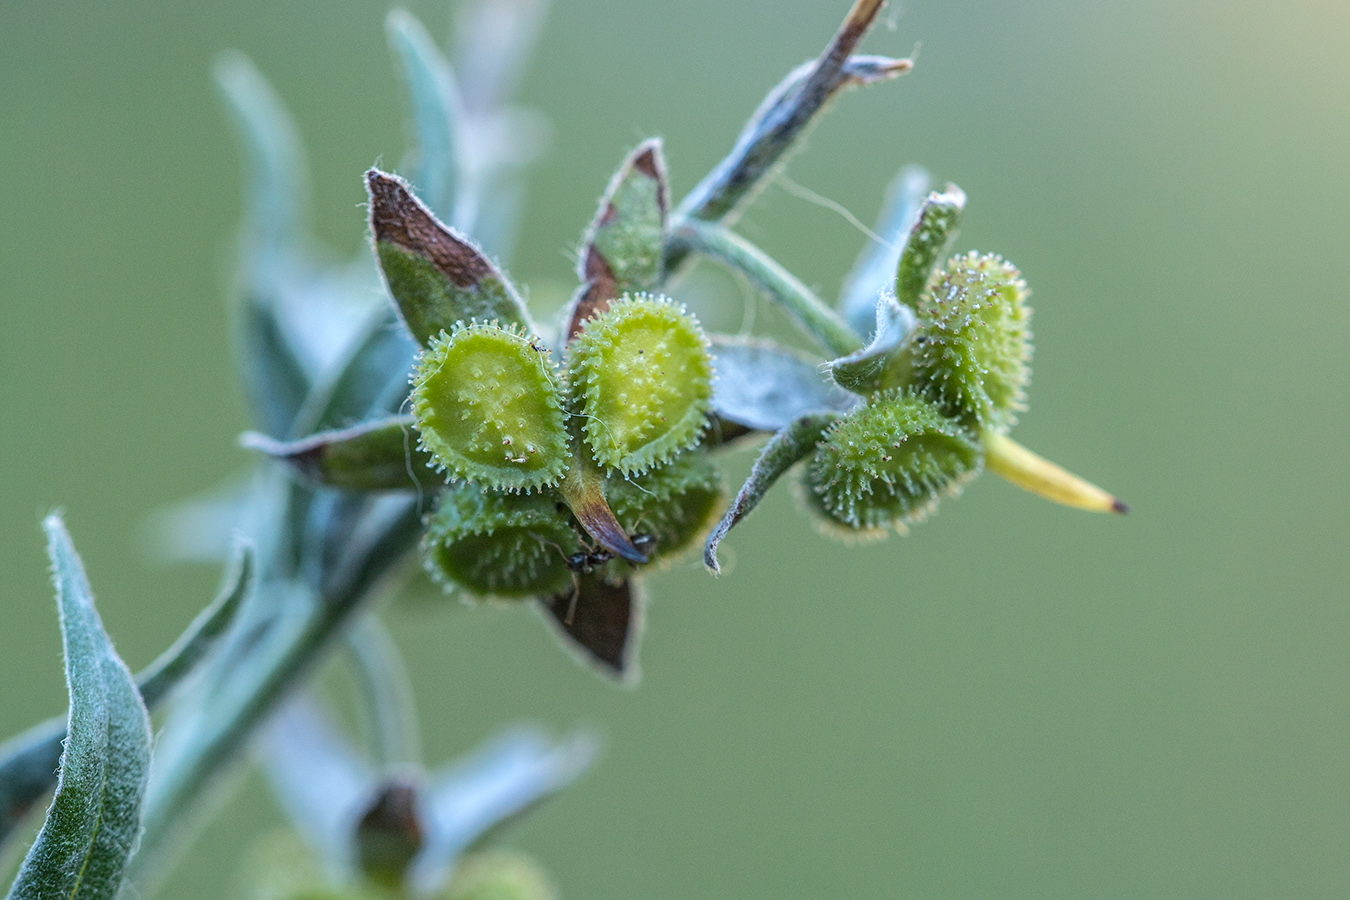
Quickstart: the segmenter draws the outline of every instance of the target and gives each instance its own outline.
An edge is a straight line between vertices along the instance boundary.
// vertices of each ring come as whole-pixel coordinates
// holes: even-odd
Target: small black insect
[[[594,549],[580,551],[566,557],[566,565],[568,569],[577,574],[589,574],[605,563],[615,558],[615,554],[604,547],[599,547]],[[646,534],[636,534],[631,537],[632,544],[641,552],[647,554],[648,550],[654,547],[656,540],[654,536]]]

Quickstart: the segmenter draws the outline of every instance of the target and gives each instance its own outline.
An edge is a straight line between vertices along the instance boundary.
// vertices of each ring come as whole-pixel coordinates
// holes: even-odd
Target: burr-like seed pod
[[[551,491],[527,495],[506,494],[466,482],[450,484],[441,495],[435,512],[428,518],[422,544],[424,564],[434,579],[448,590],[456,586],[475,596],[525,597],[558,591],[571,583],[566,558],[580,549],[570,515]]]
[[[919,301],[919,331],[915,337],[915,386],[940,404],[945,413],[973,427],[1005,434],[1016,421],[1017,413],[1025,409],[1025,393],[1030,379],[1031,339],[1029,328],[1031,309],[1024,303],[1029,292],[1018,270],[999,256],[971,253],[953,258],[929,285]]]
[[[941,496],[954,492],[981,469],[984,451],[978,441],[963,425],[944,415],[933,402],[903,389],[879,393],[870,403],[836,422],[826,433],[809,465],[808,485],[816,496],[818,511],[839,524],[855,530],[869,531],[923,519],[934,507]]]
[[[496,489],[520,491],[556,484],[569,463],[568,439],[557,381],[547,349],[537,340],[496,324],[479,324],[457,327],[453,334],[440,333],[420,356],[413,378],[412,407],[422,445],[452,478],[474,482]]]
[[[599,464],[631,475],[644,472],[696,444],[705,427],[711,396],[712,365],[707,338],[695,319],[680,306],[667,299],[640,294],[613,303],[603,314],[588,320],[569,346],[569,374],[574,406],[583,415],[582,434]]]

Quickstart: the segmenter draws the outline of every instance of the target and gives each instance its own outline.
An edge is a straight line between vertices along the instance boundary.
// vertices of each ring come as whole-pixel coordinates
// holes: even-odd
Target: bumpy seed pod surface
[[[720,473],[704,452],[691,451],[664,465],[628,479],[616,472],[607,479],[605,493],[617,519],[630,535],[646,535],[655,543],[649,552],[653,559],[670,557],[689,546],[710,526],[721,504],[723,487]]]
[[[569,347],[571,387],[576,406],[584,416],[583,434],[596,459],[602,465],[631,474],[644,472],[696,443],[705,426],[711,395],[712,365],[706,337],[694,318],[668,299],[639,295],[613,303],[605,313],[589,320]]]
[[[877,529],[897,523],[923,520],[942,495],[953,492],[981,469],[983,454],[978,440],[959,423],[943,414],[934,403],[907,391],[893,390],[878,395],[868,405],[839,420],[826,433],[809,466],[810,487],[818,496],[821,510],[836,521],[853,529]]]
[[[556,483],[566,468],[569,457],[564,415],[548,353],[536,340],[493,324],[473,324],[434,338],[421,355],[413,378],[412,407],[422,444],[452,477],[504,490],[527,490]]]
[[[1016,421],[1016,414],[1025,408],[1025,392],[1030,379],[1031,337],[1029,329],[1031,310],[1024,304],[1029,290],[1017,269],[997,255],[979,255],[974,252],[953,258],[922,295],[919,306],[920,329],[915,341],[915,385],[941,405],[945,413],[980,428],[1005,433]]]
[[[422,545],[424,563],[431,576],[447,590],[457,586],[474,595],[520,597],[559,591],[571,582],[565,559],[580,549],[570,516],[551,492],[523,495],[505,494],[466,482],[452,484],[442,493],[436,510],[428,519]]]

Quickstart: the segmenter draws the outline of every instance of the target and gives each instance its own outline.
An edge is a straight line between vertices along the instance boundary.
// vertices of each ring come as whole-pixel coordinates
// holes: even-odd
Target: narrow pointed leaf
[[[710,534],[705,545],[704,565],[715,574],[720,573],[717,551],[721,541],[731,529],[755,508],[782,474],[812,451],[828,426],[839,417],[833,414],[823,413],[803,416],[773,436],[760,453],[747,480],[738,492],[722,519]]]
[[[438,892],[460,853],[483,843],[484,839],[574,781],[588,767],[597,752],[596,739],[582,732],[564,741],[554,741],[532,730],[517,730],[495,738],[447,771],[436,773],[426,792],[427,843],[409,874],[412,884],[426,896]]]
[[[241,444],[287,464],[297,476],[315,484],[355,491],[413,490],[434,485],[439,480],[430,469],[432,455],[418,447],[418,441],[411,417],[401,416],[382,419],[339,430],[322,432],[296,441],[281,442],[251,431],[241,436]]]
[[[910,355],[906,341],[916,323],[915,315],[909,308],[900,304],[890,295],[879,295],[875,305],[876,324],[871,343],[862,350],[827,363],[828,372],[836,384],[857,394],[865,395],[901,385],[908,380],[911,364]]]
[[[406,10],[394,9],[386,17],[386,31],[390,45],[401,67],[411,106],[411,117],[415,133],[415,183],[431,209],[448,220],[451,216],[453,198],[460,167],[459,152],[462,104],[452,70],[420,21]]]
[[[578,575],[575,590],[567,590],[553,596],[539,598],[540,609],[564,646],[574,651],[582,661],[595,667],[601,672],[626,684],[635,684],[638,677],[637,655],[643,623],[643,598],[632,579],[607,580],[601,573]]]
[[[906,238],[931,187],[931,177],[919,166],[905,166],[896,176],[888,187],[882,208],[872,229],[881,241],[869,240],[845,280],[838,306],[843,317],[857,333],[864,336],[871,333],[874,323],[876,301],[883,292],[892,290]]]
[[[989,470],[1022,489],[1053,502],[1086,511],[1124,514],[1128,512],[1127,505],[1108,492],[1034,453],[1006,436],[988,429],[981,436],[986,448],[986,464]]]
[[[777,432],[805,414],[826,411],[845,412],[859,404],[859,399],[831,384],[820,373],[816,362],[767,339],[740,339],[714,334],[711,347],[715,372],[712,410],[721,420],[758,431]]]
[[[612,179],[600,203],[599,209],[583,240],[578,272],[583,285],[567,311],[564,333],[568,341],[577,334],[586,320],[605,311],[611,302],[626,294],[655,291],[661,284],[668,208],[668,187],[660,140],[646,140],[628,156]]]
[[[790,73],[768,95],[748,121],[729,154],[695,187],[680,205],[677,216],[716,221],[733,213],[748,197],[769,171],[791,150],[828,101],[843,88],[897,77],[912,69],[912,60],[850,56],[878,14],[885,0],[856,0],[840,27],[820,56]]]
[[[282,290],[279,282],[301,243],[301,219],[305,191],[302,156],[294,124],[270,86],[247,58],[237,52],[220,56],[215,68],[216,79],[236,122],[241,144],[249,160],[244,228],[241,242],[242,294],[233,325],[249,402],[259,426],[272,435],[286,435],[310,388],[309,377],[298,352],[289,339],[279,317],[278,301]]]
[[[398,177],[372,169],[366,173],[373,239],[385,280],[412,335],[423,346],[443,330],[450,331],[457,322],[496,320],[504,325],[516,325],[533,332],[522,299],[500,271],[469,240],[441,224]]]
[[[60,613],[70,706],[69,729],[55,795],[44,824],[8,894],[9,900],[36,900],[58,897],[68,900],[111,900],[121,887],[124,869],[140,835],[141,809],[150,761],[150,731],[148,715],[132,676],[114,650],[102,626],[80,561],[60,519],[52,515],[45,521]]]
[[[238,550],[237,561],[227,578],[225,586],[213,602],[196,617],[174,644],[136,677],[143,702],[152,710],[159,706],[216,645],[232,621],[241,603],[252,589],[254,566],[252,551],[244,547]],[[56,782],[67,726],[66,718],[52,718],[0,746],[0,843],[21,822],[33,803],[43,796]]]
[[[895,286],[897,300],[912,310],[917,310],[920,295],[925,288],[935,269],[946,256],[957,234],[966,201],[965,193],[957,186],[949,183],[942,192],[932,192],[924,202],[915,221],[910,230],[900,257]]]

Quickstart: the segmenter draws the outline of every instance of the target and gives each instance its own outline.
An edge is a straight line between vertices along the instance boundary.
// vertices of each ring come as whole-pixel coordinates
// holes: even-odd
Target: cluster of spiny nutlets
[[[836,313],[721,225],[671,221],[660,143],[652,140],[632,151],[612,180],[580,248],[578,288],[555,335],[535,323],[513,284],[468,238],[443,225],[400,178],[372,169],[367,175],[374,247],[395,307],[419,349],[411,379],[410,412],[270,449],[324,484],[362,490],[414,487],[431,498],[422,547],[426,567],[438,582],[469,597],[536,597],[567,640],[610,671],[627,674],[642,613],[633,578],[640,567],[675,556],[709,531],[703,561],[717,572],[717,545],[785,473],[802,462],[805,507],[825,531],[859,538],[905,529],[986,467],[1029,491],[1081,509],[1124,512],[1116,498],[1025,449],[1006,436],[1025,400],[1031,350],[1026,286],[1017,270],[998,256],[968,253],[943,262],[966,200],[957,187],[918,196],[877,271]],[[811,360],[770,341],[707,336],[689,310],[664,295],[672,259],[697,252],[736,268],[792,314],[833,359]],[[711,453],[754,433],[770,433],[746,482],[727,504]]]

